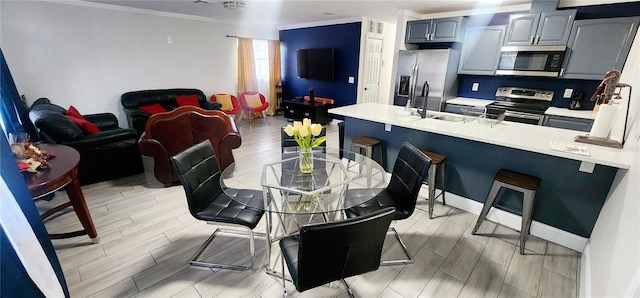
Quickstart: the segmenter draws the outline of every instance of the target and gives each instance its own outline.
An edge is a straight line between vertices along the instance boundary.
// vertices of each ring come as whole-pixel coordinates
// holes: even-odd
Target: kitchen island
[[[453,205],[478,214],[488,192],[495,173],[502,168],[540,177],[541,181],[533,217],[531,233],[540,237],[581,251],[592,230],[618,169],[628,169],[632,161],[632,151],[572,142],[575,136],[586,134],[583,132],[504,121],[492,126],[477,120],[469,121],[451,121],[436,119],[423,119],[417,116],[403,116],[396,114],[402,107],[382,104],[366,103],[330,109],[329,113],[345,116],[345,144],[348,149],[352,138],[365,135],[385,140],[387,153],[384,165],[388,172],[403,141],[407,141],[422,149],[447,155],[447,192],[460,199],[446,200]],[[551,142],[563,144],[584,146],[588,148],[590,155],[582,155],[549,149]],[[519,209],[521,204],[517,193],[504,191],[500,203]],[[519,218],[507,217],[498,221],[508,226],[519,228]]]

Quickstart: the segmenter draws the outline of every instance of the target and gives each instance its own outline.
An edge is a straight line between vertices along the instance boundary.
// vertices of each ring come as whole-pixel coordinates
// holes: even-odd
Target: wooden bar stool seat
[[[381,140],[376,138],[365,136],[360,136],[353,139],[352,138],[352,142],[350,151],[360,153],[358,154],[363,154],[364,149],[364,155],[371,159],[375,160],[374,155],[374,149],[378,149],[379,162],[383,169],[385,167],[384,146],[384,142]],[[371,172],[372,166],[367,166],[368,177],[367,182],[367,187],[370,187],[370,179],[372,174]],[[363,166],[360,162],[359,167],[359,172],[361,172]]]
[[[429,187],[428,201],[429,205],[429,218],[432,219],[433,217],[433,211],[435,199],[440,196],[442,196],[442,202],[444,206],[446,204],[445,199],[445,189],[446,181],[445,183],[446,171],[446,155],[444,155],[430,151],[422,150],[422,152],[430,158],[432,162],[430,167],[428,171],[428,177],[426,183]],[[436,186],[437,176],[438,171],[440,176],[439,178],[440,182],[440,193],[436,197]]]
[[[475,235],[481,224],[491,207],[494,206],[494,202],[499,191],[503,187],[524,193],[523,194],[523,205],[521,214],[522,220],[519,240],[520,244],[520,254],[524,254],[525,243],[527,234],[529,234],[531,224],[534,205],[537,192],[540,182],[540,178],[524,174],[503,169],[500,169],[495,176],[490,190],[480,215],[472,232]],[[516,213],[517,211],[506,208],[496,205],[498,208]]]

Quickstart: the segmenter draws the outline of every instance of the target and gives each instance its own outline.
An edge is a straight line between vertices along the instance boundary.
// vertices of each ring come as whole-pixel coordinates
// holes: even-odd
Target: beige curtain
[[[249,38],[242,38],[238,37],[238,82],[237,84],[238,100],[241,94],[246,91],[257,91],[258,87],[257,78],[255,72],[255,62],[253,48],[253,40]],[[240,115],[240,119],[245,118],[245,111],[243,110]],[[246,115],[246,117],[252,117],[252,115]]]
[[[280,103],[278,101],[278,96],[276,90],[276,85],[280,83],[281,79],[280,46],[280,41],[268,41],[269,63],[270,98],[271,100],[268,110],[268,115],[272,115],[276,114],[276,109]]]

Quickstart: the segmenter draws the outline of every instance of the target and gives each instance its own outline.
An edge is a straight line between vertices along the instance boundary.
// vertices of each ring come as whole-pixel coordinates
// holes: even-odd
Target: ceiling
[[[223,1],[209,0],[83,0],[88,2],[157,11],[211,18],[222,22],[249,25],[267,25],[279,27],[285,27],[300,24],[319,22],[328,22],[341,19],[366,17],[372,19],[385,22],[396,22],[398,11],[405,9],[421,14],[434,13],[473,9],[477,7],[488,7],[530,4],[532,0],[455,0],[383,1],[379,0],[369,1],[360,0],[350,1],[331,0],[327,1],[305,0],[246,0],[246,7],[240,11],[234,11],[223,8]]]

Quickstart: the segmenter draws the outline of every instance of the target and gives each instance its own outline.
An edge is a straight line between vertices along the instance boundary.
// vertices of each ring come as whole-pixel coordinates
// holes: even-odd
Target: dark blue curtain
[[[32,198],[25,181],[16,164],[16,162],[6,138],[0,136],[0,174],[10,191],[10,195],[14,197],[38,240],[38,242],[31,245],[40,245],[48,259],[64,292],[66,297],[69,297],[66,281],[53,246],[49,237],[46,229]],[[11,243],[10,243],[4,230],[10,227],[0,226],[0,297],[43,297],[42,293],[29,276]]]
[[[0,57],[1,61],[0,70],[0,96],[2,100],[2,105],[0,105],[0,116],[6,134],[17,132],[26,132],[30,134],[31,140],[36,141],[40,140],[37,132],[34,126],[31,122],[28,116],[28,112],[21,99],[18,92],[1,49],[0,50]]]

